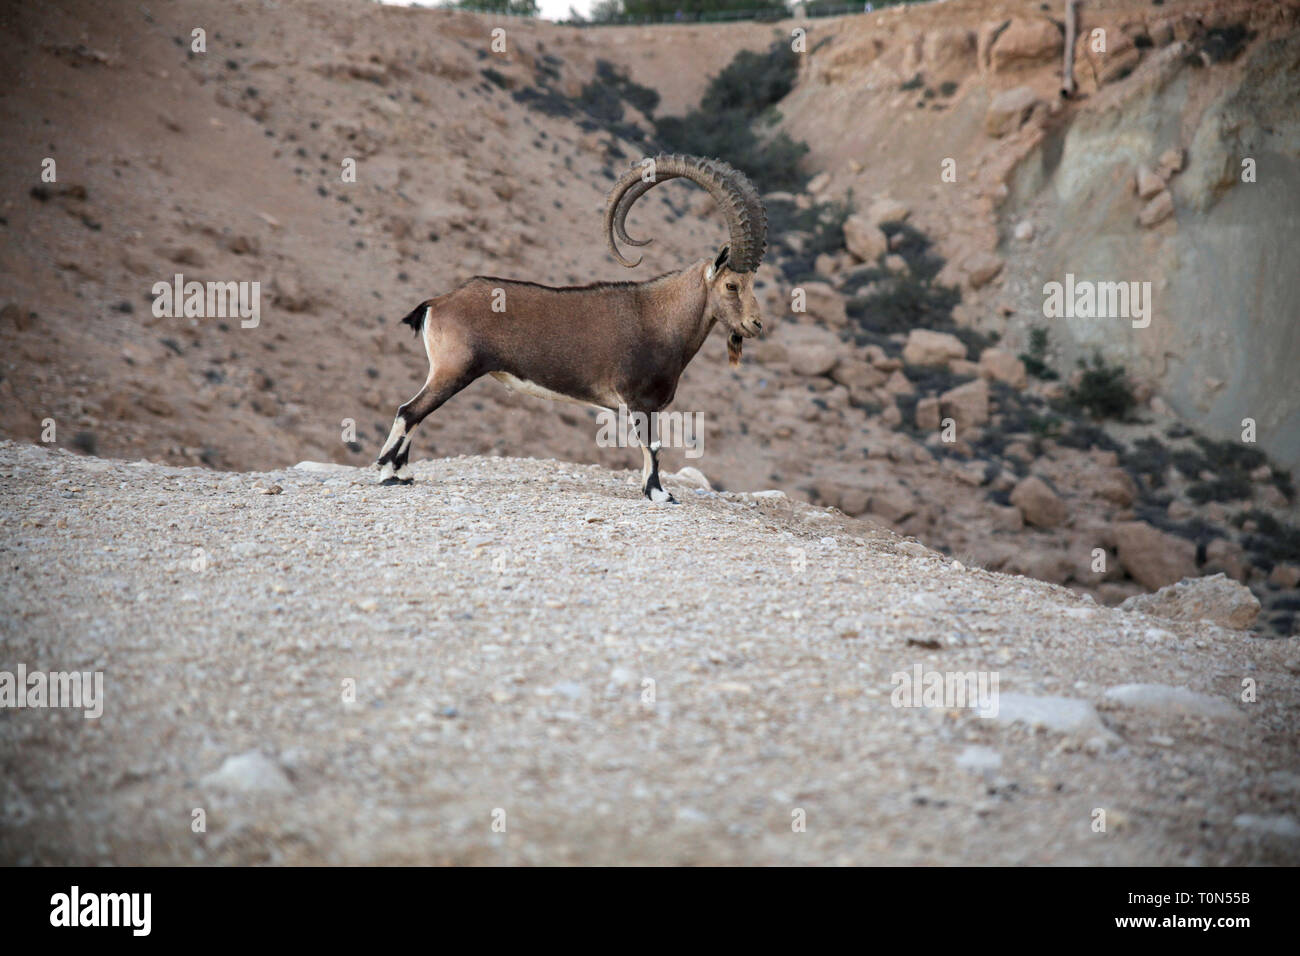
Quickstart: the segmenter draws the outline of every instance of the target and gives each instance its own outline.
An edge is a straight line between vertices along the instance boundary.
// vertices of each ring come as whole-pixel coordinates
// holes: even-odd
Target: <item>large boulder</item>
[[[814,281],[803,283],[802,287],[805,294],[805,303],[808,313],[834,327],[841,327],[847,324],[848,319],[844,299],[830,284]]]
[[[878,388],[886,383],[887,377],[886,373],[876,368],[870,363],[864,360],[855,358],[842,358],[832,371],[831,376],[835,381],[853,390]]]
[[[827,375],[840,359],[840,352],[832,346],[808,342],[787,345],[787,357],[793,371],[800,376],[815,377]]]
[[[910,210],[908,206],[900,201],[887,197],[878,197],[869,206],[866,216],[869,222],[877,226],[889,222],[901,222],[907,219],[910,214]]]
[[[1023,362],[1012,353],[997,348],[987,348],[980,354],[979,365],[979,373],[988,379],[1006,384],[1016,389],[1024,389],[1027,384],[1027,373]]]
[[[922,329],[913,329],[909,333],[902,355],[905,364],[920,366],[936,366],[947,365],[951,360],[966,358],[966,346],[954,335]]]
[[[956,387],[941,394],[939,398],[942,414],[953,419],[959,429],[982,425],[989,420],[989,386],[983,378]]]
[[[917,403],[915,410],[915,427],[921,431],[934,431],[939,428],[941,421],[941,411],[940,400],[936,397],[931,396],[920,399]]]
[[[1074,566],[1068,554],[1063,551],[1044,548],[1029,547],[1018,544],[1001,569],[1007,573],[1013,573],[1059,585],[1065,584],[1074,573]]]
[[[854,257],[863,262],[873,263],[881,256],[888,252],[888,241],[885,233],[865,216],[855,214],[847,217],[843,228],[846,248]]]
[[[1020,512],[1026,524],[1046,529],[1058,526],[1066,520],[1067,512],[1065,504],[1046,482],[1035,476],[1028,476],[1020,481],[1011,492],[1010,501]]]
[[[1131,506],[1136,499],[1138,491],[1136,484],[1130,475],[1123,468],[1111,466],[1095,470],[1086,468],[1081,478],[1085,489],[1092,494],[1118,507],[1125,508]]]
[[[901,370],[895,370],[890,373],[883,388],[890,395],[912,395],[915,391],[915,386]]]
[[[1227,538],[1216,538],[1206,546],[1206,568],[1210,570],[1220,570],[1228,576],[1240,582],[1245,582],[1249,577],[1251,566],[1241,545]]]
[[[1191,578],[1164,587],[1152,594],[1136,595],[1125,600],[1120,606],[1123,610],[1137,611],[1174,620],[1209,621],[1229,628],[1246,629],[1254,623],[1261,609],[1260,603],[1251,590],[1220,573],[1212,576]]]
[[[1173,216],[1175,209],[1172,196],[1168,189],[1163,189],[1154,196],[1140,211],[1138,219],[1140,225],[1148,228],[1156,225]]]
[[[1165,180],[1144,165],[1139,165],[1135,174],[1134,185],[1137,195],[1144,200],[1149,200],[1165,188]]]
[[[1046,19],[1032,19],[1014,18],[992,43],[989,56],[990,66],[994,73],[1001,73],[1053,62],[1060,58],[1063,50],[1063,35],[1054,23]]]
[[[914,514],[917,509],[917,502],[914,493],[900,484],[887,482],[871,490],[869,501],[869,512],[893,524],[901,523]]]
[[[1276,564],[1270,573],[1267,580],[1270,586],[1282,589],[1293,589],[1300,585],[1300,566],[1289,564]]]
[[[984,131],[991,137],[998,138],[1015,132],[1029,119],[1034,109],[1041,101],[1031,88],[1024,86],[1019,86],[1002,92],[993,98],[986,112],[984,123]]]
[[[1100,87],[1126,78],[1137,66],[1141,60],[1141,51],[1122,33],[1116,43],[1105,53],[1100,55],[1099,60],[1096,64],[1096,80]]]
[[[964,266],[971,286],[976,289],[980,288],[992,281],[1001,271],[1003,267],[1003,260],[995,254],[987,252],[978,252],[965,259]]]
[[[1122,522],[1115,527],[1114,536],[1119,561],[1134,580],[1146,587],[1155,590],[1196,575],[1196,545],[1189,540],[1165,533],[1145,522]]]
[[[949,67],[968,67],[972,65],[976,50],[976,39],[974,33],[967,29],[958,27],[933,30],[925,34],[922,46],[922,57],[925,64],[933,69],[943,69]]]
[[[753,346],[780,348],[779,355],[773,355],[770,360],[788,362],[795,374],[811,377],[827,375],[846,353],[846,348],[835,332],[817,325],[796,323],[783,323],[774,341],[757,340]],[[764,362],[769,360],[765,352],[760,349]]]
[[[1182,171],[1186,163],[1186,153],[1183,148],[1179,147],[1164,151],[1159,158],[1154,172],[1162,181],[1166,182],[1174,175]]]

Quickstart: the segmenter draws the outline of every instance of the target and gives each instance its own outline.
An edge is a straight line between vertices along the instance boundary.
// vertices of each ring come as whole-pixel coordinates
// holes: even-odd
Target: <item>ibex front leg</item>
[[[661,446],[658,434],[657,415],[653,413],[632,415],[632,435],[641,447],[643,455],[643,469],[642,492],[650,500],[656,502],[678,503],[676,499],[662,487],[659,476],[658,455]],[[642,430],[648,434],[642,436]]]

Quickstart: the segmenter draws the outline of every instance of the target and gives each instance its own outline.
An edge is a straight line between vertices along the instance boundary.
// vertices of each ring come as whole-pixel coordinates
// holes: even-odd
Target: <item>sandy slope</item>
[[[372,473],[334,465],[246,475],[95,459],[0,442],[0,554],[6,565],[0,599],[4,668],[103,670],[106,702],[97,722],[65,710],[0,710],[0,862],[391,863],[1296,863],[1300,857],[1294,817],[1300,670],[1293,643],[1117,612],[1047,584],[963,567],[908,541],[784,499],[704,492],[675,482],[682,506],[651,506],[638,497],[630,474],[552,461],[464,458],[417,464],[412,488],[376,488]],[[893,708],[891,674],[923,670],[997,673],[1002,718],[985,719],[964,708]],[[1110,686],[1149,682],[1189,688],[1212,716],[1121,706],[1104,695]],[[1017,695],[1087,702],[1046,706],[1075,725],[1060,732],[1007,720],[1029,704]],[[1258,703],[1236,703],[1244,677],[1258,682]],[[224,761],[253,750],[265,759],[226,767]],[[191,832],[194,809],[205,811],[206,833]],[[1097,809],[1106,810],[1106,833],[1090,829]],[[806,832],[792,832],[794,811],[806,813]],[[505,832],[493,832],[493,811],[505,810]],[[355,680],[355,702],[343,703],[345,681]]]

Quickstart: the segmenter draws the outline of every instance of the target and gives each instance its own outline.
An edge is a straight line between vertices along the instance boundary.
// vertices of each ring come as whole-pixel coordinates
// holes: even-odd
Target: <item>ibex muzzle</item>
[[[605,216],[605,232],[611,251],[625,267],[640,264],[623,257],[616,240],[638,247],[650,243],[627,236],[626,217],[637,199],[659,183],[674,178],[688,178],[710,192],[725,215],[731,237],[714,258],[644,282],[597,283],[580,287],[554,287],[491,277],[475,277],[445,295],[424,301],[402,320],[422,336],[431,367],[425,384],[417,395],[398,409],[393,427],[378,458],[386,484],[410,484],[408,461],[413,428],[450,398],[482,375],[490,375],[518,390],[553,399],[642,413],[649,422],[672,401],[682,372],[695,355],[716,323],[728,331],[728,357],[734,366],[740,361],[743,340],[761,332],[761,315],[752,286],[766,247],[766,215],[762,200],[748,178],[724,162],[683,155],[661,155],[636,165],[610,191]],[[643,493],[653,501],[673,501],[659,483],[657,436],[637,435],[643,451]]]

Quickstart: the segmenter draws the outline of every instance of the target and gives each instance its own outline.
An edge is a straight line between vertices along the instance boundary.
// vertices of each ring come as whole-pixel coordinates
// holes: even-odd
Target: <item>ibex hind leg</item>
[[[408,464],[413,431],[424,419],[473,380],[465,377],[453,379],[435,375],[426,384],[417,395],[397,409],[392,429],[375,463],[382,468],[381,485],[409,484],[414,480]]]
[[[387,485],[396,484],[411,484],[412,478],[408,465],[413,429],[418,422],[412,414],[428,400],[431,383],[426,383],[425,387],[414,397],[397,410],[392,428],[375,464],[383,469],[382,483]]]
[[[459,349],[447,348],[437,362],[433,362],[431,332],[426,323],[424,331],[426,350],[430,353],[431,369],[429,377],[421,391],[397,410],[392,428],[375,463],[382,468],[381,485],[411,484],[413,478],[408,462],[413,431],[426,417],[474,380],[475,375],[467,371],[469,364]]]

